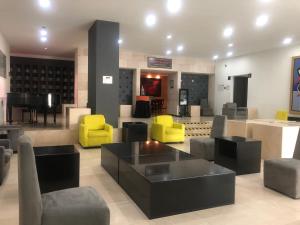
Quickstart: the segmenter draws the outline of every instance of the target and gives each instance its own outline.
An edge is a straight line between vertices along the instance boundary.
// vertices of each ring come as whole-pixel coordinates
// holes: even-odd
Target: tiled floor
[[[300,200],[294,200],[268,189],[264,188],[262,181],[262,174],[255,174],[236,177],[236,203],[233,205],[209,209],[168,217],[152,220],[148,220],[147,218],[128,196],[100,166],[100,149],[90,149],[88,150],[81,150],[81,157],[80,182],[81,186],[92,186],[101,194],[108,204],[111,214],[111,225],[178,225],[182,224],[191,225],[290,225],[300,225]],[[17,154],[12,159],[11,167],[8,178],[3,186],[0,187],[0,225],[18,225],[18,198],[17,175]],[[174,144],[173,146],[183,150],[189,151],[188,143],[183,144]]]

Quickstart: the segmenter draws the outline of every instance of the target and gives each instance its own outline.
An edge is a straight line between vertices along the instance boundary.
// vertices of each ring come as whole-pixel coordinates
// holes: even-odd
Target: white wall
[[[0,49],[6,56],[6,78],[0,77],[0,89],[1,87],[0,94],[0,123],[4,123],[2,122],[6,120],[6,97],[6,93],[9,92],[10,88],[10,81],[9,77],[10,65],[10,48],[8,43],[2,34],[0,32]]]
[[[291,74],[292,56],[300,56],[300,46],[295,46],[293,47],[276,49],[226,60],[220,61],[216,63],[215,78],[215,85],[214,108],[217,114],[221,113],[222,105],[227,102],[233,101],[233,81],[228,81],[228,76],[247,74],[252,73],[252,77],[249,81],[248,86],[248,107],[256,107],[258,110],[258,118],[274,118],[276,110],[281,109],[289,110],[290,90]],[[230,85],[229,90],[224,90],[220,85]]]

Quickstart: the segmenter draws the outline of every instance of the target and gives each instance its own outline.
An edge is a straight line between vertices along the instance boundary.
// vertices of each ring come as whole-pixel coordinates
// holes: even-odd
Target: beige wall
[[[169,79],[173,79],[175,87],[168,92],[169,99],[168,103],[169,107],[169,113],[178,114],[178,90],[181,86],[181,72],[200,74],[214,74],[214,63],[210,60],[201,58],[179,57],[173,57],[173,68],[170,70],[160,69],[157,71],[168,71],[173,72],[171,78],[169,75]],[[148,55],[144,53],[135,52],[127,50],[122,49],[120,50],[119,67],[124,68],[134,69],[135,71],[133,79],[133,102],[135,102],[135,96],[140,94],[140,78],[142,70],[156,70],[147,66],[147,57],[152,55]],[[79,107],[85,107],[87,102],[88,76],[88,52],[87,48],[77,48],[75,56],[75,73],[77,89],[77,102]],[[162,56],[156,55],[156,57],[166,57]],[[209,95],[213,98],[213,94]]]
[[[0,77],[0,86],[1,90],[0,90],[2,94],[1,95],[0,102],[1,106],[1,111],[2,111],[0,115],[1,115],[0,122],[5,121],[6,121],[6,93],[10,91],[10,80],[9,76],[10,68],[10,47],[7,41],[4,36],[0,33],[0,49],[6,56],[6,78]]]
[[[87,107],[88,95],[88,51],[86,48],[77,48],[75,54],[75,88],[74,86],[75,93],[74,97],[75,95],[74,103],[79,107]]]
[[[275,49],[262,52],[224,60],[219,61],[216,65],[215,80],[215,89],[214,104],[216,113],[221,113],[222,105],[227,102],[233,101],[233,78],[229,81],[226,77],[236,75],[247,74],[252,73],[252,77],[249,81],[248,86],[248,107],[258,109],[258,118],[275,118],[276,111],[280,109],[289,109],[291,73],[292,56],[300,56],[300,45],[296,46]],[[229,90],[224,90],[220,85],[229,85]]]

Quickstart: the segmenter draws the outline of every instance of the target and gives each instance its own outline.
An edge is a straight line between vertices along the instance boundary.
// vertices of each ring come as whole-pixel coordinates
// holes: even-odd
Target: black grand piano
[[[30,113],[30,120],[29,122],[33,123],[37,123],[37,119],[38,113],[42,113],[44,116],[44,123],[46,126],[47,122],[47,117],[48,113],[53,113],[54,123],[56,123],[56,113],[58,108],[61,104],[61,99],[60,95],[56,94],[48,93],[50,94],[43,94],[35,95],[27,93],[7,93],[7,103],[8,117],[8,121],[10,124],[13,122],[12,113],[12,108],[15,107],[19,107],[24,109]]]

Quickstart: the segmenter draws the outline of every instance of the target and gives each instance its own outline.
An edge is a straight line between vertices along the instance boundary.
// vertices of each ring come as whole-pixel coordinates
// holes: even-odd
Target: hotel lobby
[[[297,24],[300,7],[300,0],[254,0],[250,1],[232,0],[121,0],[60,1],[56,0],[2,0],[0,6],[0,225],[182,225],[300,225],[300,31]]]

